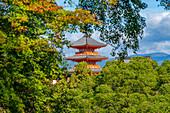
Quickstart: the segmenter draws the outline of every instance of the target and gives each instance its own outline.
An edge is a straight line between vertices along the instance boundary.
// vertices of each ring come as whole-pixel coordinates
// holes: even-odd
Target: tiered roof
[[[107,57],[98,55],[98,52],[94,52],[94,50],[99,48],[107,46],[106,45],[106,44],[99,42],[95,40],[89,36],[88,35],[84,35],[84,36],[75,42],[70,45],[69,47],[75,48],[80,50],[78,51],[80,52],[78,52],[73,56],[66,57],[66,60],[70,60],[78,62],[85,61],[87,61],[89,63],[93,63],[91,67],[91,64],[88,64],[88,66],[86,66],[91,68],[93,73],[97,73],[101,72],[102,68],[101,70],[100,66],[94,64],[99,61],[106,60],[109,58]],[[69,69],[68,71],[69,73],[73,73],[74,71],[74,69]]]
[[[70,45],[70,47],[80,49],[78,48],[82,48],[86,47],[88,50],[88,48],[92,48],[96,49],[99,48],[107,46],[106,45],[106,44],[99,42],[95,40],[89,36],[88,35],[84,35],[83,37],[76,41],[71,44],[73,45]]]
[[[95,59],[97,60],[98,59],[107,60],[108,58],[108,57],[97,55],[76,55],[67,57],[65,58],[68,60],[81,59],[89,59],[87,58],[92,59],[96,60]]]

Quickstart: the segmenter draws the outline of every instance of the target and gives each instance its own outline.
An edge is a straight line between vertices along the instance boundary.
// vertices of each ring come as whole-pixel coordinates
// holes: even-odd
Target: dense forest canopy
[[[55,0],[0,0],[0,83],[0,112],[83,112],[106,112],[110,111],[117,112],[148,112],[161,111],[168,112],[169,100],[169,70],[170,65],[169,61],[165,61],[162,66],[158,66],[156,62],[141,58],[137,58],[133,60],[128,64],[123,63],[119,61],[112,62],[108,62],[100,75],[92,75],[91,70],[86,68],[87,64],[84,62],[78,65],[69,82],[66,82],[65,78],[66,74],[66,69],[61,66],[65,64],[63,56],[63,46],[69,44],[69,41],[63,36],[67,32],[73,33],[72,32],[80,31],[90,35],[94,30],[100,31],[102,40],[113,46],[113,55],[116,50],[121,50],[117,53],[123,57],[127,55],[128,48],[137,51],[139,47],[137,39],[142,38],[143,30],[145,26],[145,19],[139,14],[140,10],[144,9],[147,5],[139,0],[118,0],[97,0],[93,1],[89,0],[85,2],[83,0],[79,0],[78,7],[73,11],[65,10],[62,6],[58,6]],[[50,80],[60,78],[59,82],[54,86],[50,85]],[[71,3],[70,0],[65,1]],[[43,35],[47,37],[39,37]]]
[[[59,101],[62,107],[58,108],[59,112],[118,112],[169,112],[169,91],[170,93],[169,87],[170,73],[169,69],[170,65],[170,61],[165,61],[160,67],[156,61],[151,61],[146,58],[142,57],[138,57],[132,59],[129,63],[125,63],[120,61],[108,61],[102,70],[101,74],[96,75],[88,74],[92,71],[85,68],[87,64],[86,62],[79,63],[69,82],[67,84],[67,93],[63,93],[64,98]],[[64,106],[65,109],[63,109],[63,104]],[[60,83],[56,84],[59,85]]]

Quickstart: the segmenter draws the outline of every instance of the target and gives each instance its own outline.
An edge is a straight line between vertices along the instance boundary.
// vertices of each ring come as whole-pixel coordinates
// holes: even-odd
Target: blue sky
[[[164,7],[157,7],[159,3],[160,2],[154,2],[157,0],[143,0],[148,4],[148,8],[147,8],[141,12],[141,16],[142,14],[145,18],[146,16],[146,21],[147,27],[145,29],[144,36],[142,40],[140,42],[140,50],[137,52],[140,54],[146,53],[163,52],[169,54],[170,54],[170,11],[164,10]]]
[[[164,7],[158,7],[159,3],[160,2],[156,2],[156,0],[142,0],[148,4],[148,8],[144,9],[146,10],[141,11],[141,15],[145,17],[147,26],[144,30],[143,40],[140,40],[140,50],[136,53],[140,54],[143,54],[159,52],[163,52],[169,54],[170,54],[170,11],[164,10]],[[77,33],[73,34],[67,34],[66,37],[67,38],[72,42],[76,41],[77,40],[83,36],[84,35],[80,33]],[[105,55],[106,56],[111,57],[110,53],[111,51],[111,46],[108,45],[107,47],[97,50],[101,55]],[[64,51],[66,56],[69,56],[74,55],[74,52],[78,51],[74,49],[69,49],[66,47],[65,46]],[[91,37],[99,41],[99,34],[100,33],[96,32]],[[134,53],[131,51],[129,51],[129,55],[131,55]],[[77,0],[75,0],[76,3]],[[61,5],[63,5],[62,3]]]

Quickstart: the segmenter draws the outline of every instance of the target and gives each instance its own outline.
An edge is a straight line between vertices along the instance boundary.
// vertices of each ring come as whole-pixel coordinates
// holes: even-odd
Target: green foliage
[[[50,83],[51,79],[63,78],[63,74],[65,73],[65,69],[60,67],[64,64],[62,49],[64,45],[66,45],[70,42],[63,37],[65,32],[75,32],[82,24],[87,23],[93,23],[97,24],[97,22],[88,11],[80,9],[76,9],[75,11],[66,11],[61,7],[56,5],[55,0],[1,0],[0,3],[0,76],[0,108],[5,112],[50,112],[56,110],[51,106],[55,105],[52,100],[58,100],[62,97],[61,92],[64,93],[65,88],[61,87],[53,88]],[[64,79],[63,79],[60,84],[65,84]],[[53,96],[53,91],[57,91],[55,92]]]
[[[89,74],[88,73],[92,70],[87,69],[87,63],[85,62],[80,62],[76,67],[75,71],[71,76],[71,78],[69,82],[64,82],[61,84],[60,82],[56,84],[57,89],[54,93],[54,98],[56,99],[52,100],[57,104],[53,105],[57,112],[91,112],[91,108],[93,100],[93,89],[95,86],[94,80],[94,76]],[[62,88],[61,86],[62,84]],[[58,91],[59,90],[61,91]],[[58,96],[59,95],[61,96]]]
[[[107,62],[106,66],[103,68],[103,72],[102,74],[98,76],[103,76],[98,80],[102,83],[99,84],[105,84],[110,85],[111,88],[112,86],[112,90],[116,93],[114,98],[118,99],[114,102],[114,105],[118,111],[116,112],[168,112],[169,110],[169,84],[163,85],[162,82],[162,76],[164,76],[164,80],[166,77],[166,83],[169,83],[168,76],[170,75],[168,71],[166,70],[162,71],[163,73],[164,71],[165,75],[161,75],[160,71],[161,72],[162,67],[157,65],[158,64],[154,61],[149,61],[148,59],[140,57],[138,57],[131,59],[130,63],[126,63],[119,61]],[[170,68],[167,65],[169,61],[165,61],[166,63],[165,65],[163,62],[164,68]]]
[[[65,98],[65,108],[67,112],[169,112],[169,80],[163,83],[161,78],[162,74],[160,74],[162,66],[158,66],[156,62],[142,57],[137,57],[132,59],[129,63],[125,63],[121,61],[111,61],[113,62],[108,61],[104,67],[101,73],[97,75],[89,75],[86,68],[84,68],[88,65],[84,62],[79,63],[75,70],[76,70],[72,75],[70,80],[67,84],[68,89],[64,96],[63,101]],[[167,63],[163,63],[165,69],[170,67],[166,67],[169,61],[164,61]],[[165,75],[168,74],[164,70]],[[64,110],[59,112],[65,112]]]
[[[140,10],[146,9],[147,5],[147,4],[143,2],[141,1],[143,0],[112,0],[115,2],[106,3],[111,0],[80,0],[79,0],[78,7],[80,7],[83,9],[89,10],[91,13],[96,15],[95,18],[103,22],[102,23],[102,24],[95,26],[92,25],[94,24],[86,24],[82,26],[83,32],[88,32],[86,33],[91,34],[93,32],[93,28],[98,31],[101,32],[100,37],[100,39],[113,47],[112,49],[112,53],[110,53],[114,56],[117,50],[118,55],[122,57],[127,56],[127,49],[132,49],[135,53],[139,48],[139,39],[142,38],[143,30],[146,27],[145,18],[140,15]]]
[[[164,10],[170,10],[170,0],[155,0],[160,2],[160,6],[162,6],[166,9]]]
[[[103,34],[106,33],[106,39],[111,40],[111,43],[119,45],[118,39],[122,36],[126,35],[129,41],[124,43],[128,46],[129,42],[132,49],[136,50],[137,45],[136,41],[138,36],[142,35],[142,28],[145,26],[143,18],[139,14],[139,10],[145,8],[145,4],[138,1],[132,1],[132,5],[127,1],[120,0],[115,6],[115,0],[109,2],[93,1],[95,2],[88,1],[84,5],[90,5],[86,8],[84,8],[82,0],[80,0],[79,4],[83,9],[87,9],[91,11],[91,14],[89,11],[80,9],[75,9],[75,11],[66,11],[61,7],[56,5],[54,0],[1,0],[0,9],[0,76],[0,112],[48,112],[169,112],[169,94],[170,62],[166,61],[160,66],[154,61],[150,61],[147,59],[138,57],[131,60],[129,64],[119,61],[108,62],[99,75],[93,75],[91,69],[87,69],[87,62],[80,62],[71,76],[69,83],[65,81],[65,69],[61,67],[64,62],[62,55],[62,48],[69,43],[63,36],[65,32],[74,32],[78,29],[84,30],[84,25],[96,25],[96,29],[101,30]],[[50,83],[51,79],[56,79],[60,78],[56,85],[52,86]],[[98,21],[94,19],[92,14],[99,14]],[[107,10],[111,11],[109,17],[105,16],[106,13],[102,13]],[[99,21],[103,21],[106,26],[99,26]],[[112,36],[112,31],[118,32]],[[40,37],[42,34],[49,37]],[[110,19],[108,23],[105,19]],[[88,8],[91,6],[95,6],[90,9]],[[130,25],[129,21],[133,21]],[[125,25],[123,29],[121,25]],[[132,30],[132,34],[128,31]],[[138,29],[133,30],[133,27]],[[107,35],[107,30],[109,31]]]

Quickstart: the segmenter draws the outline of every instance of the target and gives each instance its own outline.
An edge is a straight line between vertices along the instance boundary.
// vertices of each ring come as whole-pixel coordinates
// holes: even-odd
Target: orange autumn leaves
[[[112,6],[109,4],[115,4],[116,5],[118,1],[119,0],[106,0],[102,3],[110,6]],[[99,0],[102,1],[104,0]]]
[[[92,15],[89,11],[78,8],[73,11],[66,10],[61,6],[57,6],[54,2],[46,0],[13,0],[15,1],[9,0],[2,0],[3,2],[7,2],[4,4],[8,6],[12,5],[17,8],[14,10],[18,10],[17,13],[14,13],[8,17],[7,17],[8,19],[11,23],[11,27],[13,27],[20,32],[25,32],[27,29],[28,31],[27,24],[30,19],[28,15],[28,14],[32,14],[32,16],[33,20],[30,21],[39,21],[39,16],[40,18],[42,17],[45,25],[48,26],[48,29],[52,29],[53,31],[58,33],[61,31],[73,30],[73,27],[78,26],[82,26],[86,24],[98,24],[102,23],[100,22],[95,19],[96,15]],[[19,9],[21,11],[23,11],[18,13]],[[33,15],[35,14],[36,16]]]
[[[58,6],[57,6],[53,3],[47,2],[49,1],[41,0],[37,1],[23,0],[22,2],[22,0],[15,3],[19,6],[26,6],[26,9],[32,11],[34,11],[42,13],[45,11],[50,11],[48,12],[55,11],[56,11],[63,8],[64,7]]]

